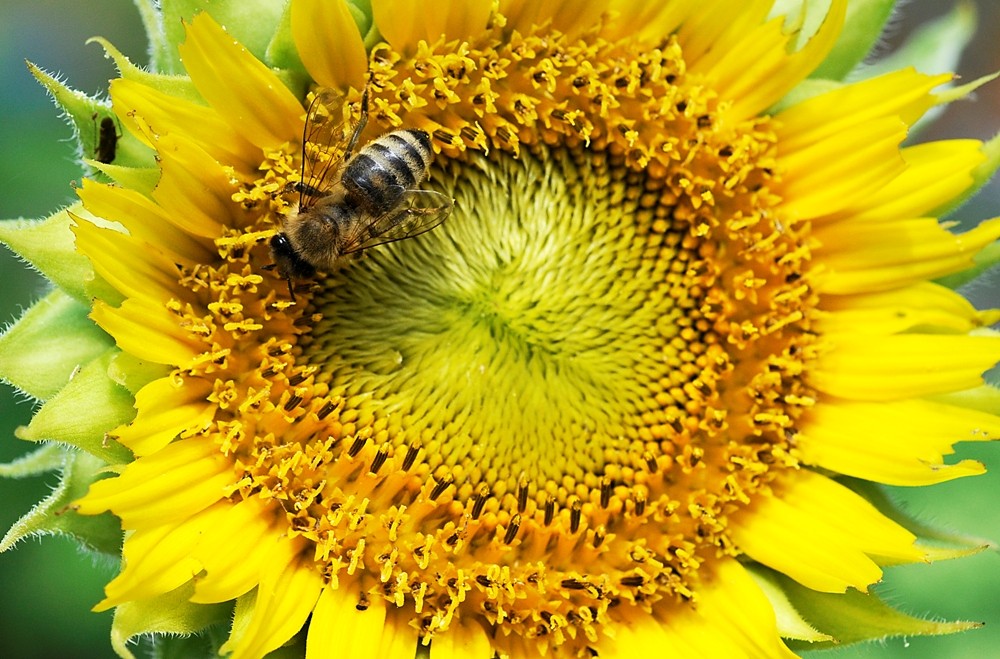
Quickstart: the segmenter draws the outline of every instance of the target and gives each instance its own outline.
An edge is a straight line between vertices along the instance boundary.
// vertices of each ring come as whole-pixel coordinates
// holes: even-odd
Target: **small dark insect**
[[[92,116],[95,121],[95,161],[105,164],[111,164],[115,158],[118,140],[122,137],[114,120],[111,116],[106,116],[101,119],[98,129],[96,122],[97,113]]]
[[[294,299],[292,279],[312,278],[318,270],[330,270],[344,256],[376,246],[417,236],[440,225],[452,210],[453,200],[440,192],[416,188],[427,175],[433,156],[430,137],[424,130],[406,129],[393,131],[366,144],[355,154],[355,148],[368,119],[368,88],[362,94],[360,118],[348,138],[341,124],[331,119],[333,111],[343,105],[334,94],[326,93],[317,94],[308,111],[304,132],[301,182],[295,186],[299,193],[298,209],[284,220],[282,230],[272,237],[270,245],[274,268],[288,283],[290,296]]]

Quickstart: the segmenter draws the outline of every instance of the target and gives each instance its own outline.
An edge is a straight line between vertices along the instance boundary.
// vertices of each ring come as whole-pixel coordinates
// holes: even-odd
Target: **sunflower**
[[[677,657],[790,657],[798,649],[887,635],[955,632],[973,625],[910,620],[868,593],[887,567],[973,552],[923,542],[924,529],[895,512],[876,484],[928,485],[984,471],[978,462],[945,462],[954,442],[1000,437],[996,393],[981,376],[1000,359],[1000,338],[986,328],[1000,318],[932,280],[967,269],[1000,234],[1000,218],[956,234],[936,219],[993,172],[992,151],[973,139],[900,146],[925,112],[972,89],[946,87],[953,77],[900,70],[850,84],[806,80],[815,70],[841,62],[846,0],[834,0],[824,17],[771,15],[771,1],[573,2],[447,2],[431,11],[415,2],[294,0],[266,20],[246,21],[227,3],[179,22],[146,8],[157,73],[140,70],[103,40],[122,75],[110,84],[111,110],[126,133],[97,135],[78,204],[40,224],[5,232],[15,248],[51,238],[42,270],[59,286],[4,338],[37,348],[51,344],[23,328],[60,327],[58,365],[83,364],[68,383],[32,385],[46,401],[24,435],[72,444],[61,489],[10,532],[10,540],[60,524],[98,548],[114,547],[120,521],[122,566],[96,610],[116,609],[111,642],[122,657],[136,635],[201,633],[225,655],[256,658],[281,648],[308,656],[434,657],[633,656],[654,651]],[[424,131],[435,156],[425,188],[454,200],[449,218],[429,232],[346,257],[311,280],[286,280],[272,268],[271,238],[286,227],[318,157],[338,173],[346,136],[357,128],[359,149],[388,130]],[[102,108],[35,70],[79,123]]]

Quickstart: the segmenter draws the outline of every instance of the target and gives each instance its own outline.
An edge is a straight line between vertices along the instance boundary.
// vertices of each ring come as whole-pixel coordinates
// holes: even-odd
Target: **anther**
[[[408,448],[402,464],[403,471],[409,470],[414,464],[419,452],[420,447],[418,443],[413,443]]]
[[[450,477],[437,481],[431,492],[429,498],[433,501],[440,497],[449,486],[453,483],[452,479]]]
[[[517,500],[517,508],[519,513],[523,513],[526,509],[528,497],[528,489],[529,483],[526,475],[522,474],[518,481]]]
[[[348,451],[348,455],[353,458],[359,453],[368,441],[367,437],[361,436],[357,436]]]
[[[384,464],[388,456],[388,447],[385,446],[380,447],[372,461],[369,472],[376,475],[380,469]]]
[[[482,483],[479,487],[474,499],[471,515],[473,520],[477,520],[481,515],[487,501],[490,495],[490,490],[488,484]]]
[[[602,509],[606,509],[609,504],[613,489],[613,480],[606,476],[602,479],[600,493],[600,504]]]
[[[513,516],[509,525],[506,530],[503,541],[505,545],[513,542],[519,530],[521,522],[521,517],[519,514]]]
[[[332,401],[327,401],[323,406],[317,413],[318,418],[321,420],[325,419],[328,416],[336,409],[336,405]]]
[[[294,409],[302,402],[303,398],[298,395],[292,395],[286,402],[284,406],[284,411],[290,411]]]
[[[635,511],[636,515],[643,515],[645,509],[646,503],[646,499],[644,494],[640,492],[636,494],[634,501],[635,505]]]
[[[555,501],[551,495],[547,499],[545,504],[544,513],[544,525],[547,526],[551,524],[553,520],[555,512]]]
[[[570,520],[570,527],[571,533],[575,533],[579,530],[582,514],[582,504],[579,499],[575,499],[571,505]]]

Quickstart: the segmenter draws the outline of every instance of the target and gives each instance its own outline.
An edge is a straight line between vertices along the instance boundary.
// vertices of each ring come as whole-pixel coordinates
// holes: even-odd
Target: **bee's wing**
[[[368,223],[361,223],[355,235],[350,236],[347,241],[348,246],[343,253],[348,254],[384,244],[416,236],[431,230],[444,222],[452,210],[453,200],[448,196],[436,191],[414,189],[403,192],[400,206]]]
[[[340,177],[344,148],[353,132],[349,122],[345,120],[343,108],[347,100],[344,94],[336,90],[327,88],[317,91],[308,109],[303,134],[302,146],[301,177],[300,183],[296,186],[300,194],[300,207],[306,208],[314,204],[317,199],[327,193]]]

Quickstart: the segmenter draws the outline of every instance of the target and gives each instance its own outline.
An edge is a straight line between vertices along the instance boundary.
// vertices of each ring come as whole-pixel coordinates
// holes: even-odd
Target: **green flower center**
[[[609,461],[618,461],[651,425],[665,422],[665,412],[658,403],[667,388],[687,378],[676,370],[682,355],[670,340],[679,334],[686,308],[692,306],[688,291],[675,287],[670,272],[687,272],[696,256],[679,246],[682,235],[671,230],[648,177],[612,163],[606,154],[541,150],[516,160],[507,155],[452,167],[450,175],[437,177],[457,200],[454,214],[442,227],[414,239],[371,250],[326,278],[312,303],[323,318],[314,325],[305,348],[309,362],[320,366],[333,394],[358,401],[398,447],[420,437],[427,452],[450,465],[466,465],[468,480],[504,481],[511,489],[523,473],[532,481],[587,481],[587,475],[600,474]]]

